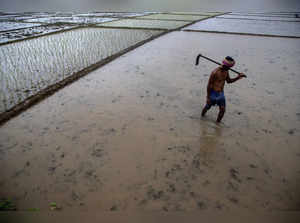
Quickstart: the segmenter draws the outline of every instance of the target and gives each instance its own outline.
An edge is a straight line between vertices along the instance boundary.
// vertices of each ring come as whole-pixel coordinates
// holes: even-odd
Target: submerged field
[[[289,29],[298,25],[298,21],[286,21],[293,14],[235,14],[206,19],[185,28],[173,15],[174,23],[170,26],[170,16],[156,15],[142,19],[125,17],[121,20],[76,29],[56,34],[8,44],[0,46],[0,50],[13,51],[14,59],[4,65],[25,61],[37,60],[27,70],[53,68],[56,74],[67,75],[106,56],[135,43],[166,31],[167,33],[121,56],[66,87],[2,125],[0,129],[0,197],[11,197],[20,211],[35,208],[49,211],[49,203],[54,202],[64,210],[115,211],[132,211],[149,210],[168,211],[213,210],[283,211],[300,209],[299,191],[300,181],[300,104],[298,99],[300,95],[300,65],[299,36]],[[236,59],[235,69],[247,74],[248,78],[224,87],[228,107],[223,122],[219,125],[215,124],[218,108],[212,108],[204,119],[200,117],[206,96],[206,86],[210,73],[217,65],[201,59],[199,65],[195,67],[195,59],[199,52],[220,62],[226,54]],[[238,19],[250,21],[258,20],[257,24],[242,30],[229,29],[231,22],[224,22],[224,30],[211,29],[224,21],[230,21]],[[266,21],[275,19],[292,25],[267,34],[260,25]],[[42,49],[47,49],[36,58],[32,55]],[[117,37],[101,40],[108,33]],[[13,44],[24,45],[22,50],[15,49]],[[72,45],[63,51],[59,44]],[[36,80],[40,76],[25,72],[31,75]],[[26,44],[33,44],[26,52]],[[64,64],[71,64],[65,72]],[[17,55],[23,55],[18,62]],[[22,80],[20,75],[14,81]],[[55,70],[50,63],[58,66]],[[210,23],[209,27],[202,25]]]
[[[0,113],[11,111],[15,106],[30,103],[32,96],[44,91],[48,86],[54,86],[68,77],[76,74],[106,59],[130,48],[138,44],[154,38],[164,32],[182,27],[198,20],[207,18],[212,15],[187,15],[157,14],[157,18],[151,13],[101,13],[79,14],[37,14],[33,13],[29,14],[5,14],[0,14],[0,56],[1,60],[0,69],[1,78],[0,101]]]

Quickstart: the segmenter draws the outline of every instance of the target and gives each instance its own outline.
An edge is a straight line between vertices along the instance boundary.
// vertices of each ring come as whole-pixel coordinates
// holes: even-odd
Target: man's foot
[[[220,109],[217,120],[215,121],[218,123],[220,123],[225,113],[225,107],[224,106],[220,106]]]
[[[208,110],[205,106],[202,111],[201,115],[203,118]]]

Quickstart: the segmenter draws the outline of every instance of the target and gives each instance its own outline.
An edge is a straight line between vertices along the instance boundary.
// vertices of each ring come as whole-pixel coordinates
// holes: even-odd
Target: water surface
[[[139,42],[147,39],[160,33],[160,31],[142,30],[136,30],[89,28],[85,28],[37,38],[14,43],[7,45],[0,46],[0,84],[1,82],[0,95],[1,99],[0,112],[7,110],[23,100],[48,86],[66,78],[74,73],[79,71]]]
[[[178,14],[174,15],[170,14],[153,14],[155,15],[150,15],[139,17],[142,18],[150,19],[173,20],[180,20],[191,21],[203,19],[209,17],[204,15],[203,16],[199,15],[182,15]]]
[[[222,211],[266,211],[299,210],[300,166],[300,86],[299,39],[233,35],[178,31],[169,33],[126,54],[75,82],[0,127],[0,194],[14,198],[20,210],[37,207],[42,211],[49,211],[49,202],[55,202],[66,211],[92,212],[119,211],[135,213],[143,211],[192,211],[205,210],[217,212]],[[236,59],[235,69],[246,73],[248,78],[225,86],[227,109],[223,121],[220,125],[215,124],[218,108],[213,106],[204,119],[199,116],[206,100],[206,88],[210,73],[217,65],[201,59],[198,66],[193,65],[199,52],[220,62],[228,54]]]
[[[0,22],[0,32],[3,31],[7,31],[11,30],[24,28],[28,27],[32,27],[39,26],[42,25],[37,23],[36,24],[16,22],[2,22],[4,21]]]
[[[283,36],[291,36],[300,37],[300,23],[298,22],[271,21],[257,20],[232,19],[224,19],[212,18],[197,23],[192,25],[185,28],[187,30],[193,30],[197,31],[197,30],[226,32],[239,33],[261,34],[265,34]]]
[[[25,39],[29,37],[37,36],[46,34],[59,31],[66,30],[70,29],[75,27],[77,25],[71,24],[50,24],[48,25],[43,25],[35,27],[23,28],[24,29],[13,30],[5,32],[0,32],[0,43],[6,43],[11,41]]]
[[[115,27],[121,27],[140,28],[147,28],[152,29],[150,28],[169,29],[173,29],[178,28],[185,25],[191,23],[187,21],[173,21],[159,20],[155,20],[135,19],[122,19],[122,20],[111,22],[106,23],[104,24],[100,24],[100,26]]]

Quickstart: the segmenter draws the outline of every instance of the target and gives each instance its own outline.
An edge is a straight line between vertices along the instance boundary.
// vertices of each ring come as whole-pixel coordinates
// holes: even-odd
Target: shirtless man
[[[226,105],[225,98],[223,90],[224,89],[225,81],[228,83],[232,83],[244,77],[246,77],[247,76],[242,73],[241,73],[235,78],[231,79],[228,72],[229,68],[234,66],[235,62],[231,57],[227,56],[223,61],[221,66],[217,68],[211,73],[207,87],[207,103],[203,109],[202,112],[202,117],[204,116],[209,109],[213,106],[217,104],[219,107],[219,112],[217,120],[216,119],[217,123],[221,122],[225,112],[225,107]]]

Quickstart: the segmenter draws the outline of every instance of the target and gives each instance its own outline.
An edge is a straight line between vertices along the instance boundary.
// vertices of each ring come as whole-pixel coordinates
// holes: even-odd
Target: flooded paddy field
[[[224,19],[224,16],[219,17],[208,19],[200,23],[195,24],[192,26],[186,28],[186,30],[218,32],[242,33],[249,34],[275,35],[279,36],[300,37],[300,20],[292,21],[289,19],[290,22],[286,22],[286,20],[282,20],[281,21],[279,17],[275,22],[274,17],[269,18],[269,17],[258,18],[256,17],[252,17],[253,19],[237,18],[233,19]],[[231,17],[226,15],[226,18],[230,18]]]
[[[178,12],[174,12],[164,13],[166,14],[181,15],[189,15],[204,16],[215,16],[223,14],[227,14],[229,12],[195,12],[197,11],[193,12],[180,12],[176,11]]]
[[[0,29],[1,33],[3,31],[7,31],[19,29],[38,26],[42,25],[37,23],[35,24],[26,23],[18,22],[5,22],[1,21],[0,24]]]
[[[51,85],[60,81],[73,74],[129,47],[139,42],[160,34],[161,31],[141,30],[123,30],[92,28],[84,28],[65,32],[54,35],[50,35],[24,41],[1,46],[0,49],[1,66],[0,70],[1,74],[1,102],[0,111],[3,112],[13,107],[16,103],[21,102],[30,96]]]
[[[26,103],[25,100],[46,88],[55,84],[74,74],[99,62],[111,56],[129,48],[148,39],[151,39],[165,31],[179,28],[201,19],[219,14],[217,13],[204,16],[195,15],[167,14],[168,13],[160,14],[155,19],[146,17],[156,14],[151,12],[139,13],[99,13],[80,14],[64,13],[43,13],[0,15],[7,19],[0,22],[0,49],[1,65],[0,69],[1,77],[0,102],[0,113],[10,110],[20,103]],[[185,18],[186,21],[177,21]]]
[[[55,23],[68,23],[85,24],[94,24],[106,22],[116,20],[116,18],[112,18],[92,17],[72,16],[68,17],[55,17],[39,18],[24,20],[25,22],[42,23],[50,24]]]
[[[109,22],[104,24],[100,24],[97,26],[112,27],[123,27],[138,28],[157,29],[166,29],[166,30],[170,29],[174,29],[179,28],[190,23],[191,22],[181,21],[175,21],[159,20],[155,20],[137,19],[122,19],[122,20],[111,22]]]
[[[26,28],[10,31],[4,32],[0,32],[0,44],[2,43],[6,43],[13,42],[17,40],[20,40],[25,39],[29,37],[35,37],[47,34],[64,30],[67,30],[75,27],[78,25],[72,24],[68,24],[59,23],[55,24],[43,25],[34,27]]]
[[[110,21],[118,20],[120,18],[127,18],[146,15],[152,13],[89,13],[83,14],[61,13],[25,13],[21,14],[17,14],[7,15],[0,14],[0,43],[5,43],[12,42],[16,40],[25,39],[29,37],[34,37],[47,34],[54,32],[60,31],[67,30],[76,26],[83,26],[96,24],[103,23]]]
[[[4,21],[19,22],[23,20],[37,18],[52,16],[53,16],[53,14],[45,13],[29,13],[31,14],[25,13],[13,13],[15,14],[6,15],[0,14],[0,21]]]
[[[296,17],[289,17],[275,16],[267,15],[269,16],[259,15],[244,15],[226,14],[228,15],[217,16],[216,18],[232,19],[245,20],[255,20],[272,21],[289,22],[300,22],[300,18]]]
[[[184,14],[186,15],[176,14],[155,14],[151,15],[148,15],[140,17],[139,18],[151,19],[166,20],[176,20],[189,21],[193,21],[203,19],[209,17],[206,15],[190,15]]]
[[[257,13],[253,13],[237,12],[233,12],[229,14],[231,15],[248,16],[254,16],[269,17],[286,18],[298,18],[300,13],[300,12],[271,12]]]
[[[98,12],[96,13],[79,14],[77,15],[80,16],[84,16],[101,17],[105,17],[122,18],[128,18],[147,15],[152,14],[156,14],[154,13],[149,12],[137,13],[121,12],[110,12],[112,13],[106,12]]]
[[[181,30],[171,32],[133,50],[59,91],[55,94],[2,125],[0,129],[0,197],[11,197],[20,211],[35,208],[48,211],[50,202],[56,202],[62,210],[99,211],[181,211],[202,210],[225,211],[288,211],[300,209],[300,149],[300,104],[298,99],[300,95],[300,63],[299,38],[267,37],[260,36],[194,32]],[[206,87],[209,75],[216,65],[201,59],[199,65],[195,67],[195,59],[199,52],[220,62],[228,54],[236,60],[235,69],[246,73],[248,77],[225,87],[227,110],[221,125],[215,124],[218,108],[212,108],[204,119],[200,117],[206,96]]]

